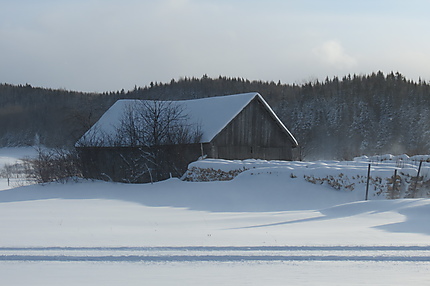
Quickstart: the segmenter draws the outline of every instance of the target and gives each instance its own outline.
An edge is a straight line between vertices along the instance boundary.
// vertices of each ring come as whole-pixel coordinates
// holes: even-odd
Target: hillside
[[[0,146],[6,146],[24,144],[32,144],[36,141],[49,146],[71,146],[117,99],[124,98],[155,99],[167,99],[178,100],[255,91],[260,92],[299,141],[301,147],[296,157],[309,160],[318,159],[351,159],[356,156],[390,153],[399,154],[406,153],[411,155],[428,153],[430,148],[430,85],[424,81],[414,82],[397,73],[384,74],[379,72],[368,75],[355,75],[310,82],[298,85],[246,80],[247,79],[221,77],[214,79],[204,76],[200,78],[185,78],[167,83],[151,83],[145,87],[136,87],[132,90],[98,94],[89,94],[60,90],[54,90],[24,86],[0,85]]]
[[[0,189],[0,247],[0,281],[6,285],[142,285],[142,281],[151,285],[241,285],[279,285],[288,282],[295,285],[410,285],[427,285],[430,264],[429,225],[430,199],[407,199],[387,200],[372,190],[369,201],[363,201],[364,185],[358,182],[354,190],[337,190],[328,184],[315,184],[306,181],[302,175],[336,176],[342,173],[350,177],[365,174],[365,160],[376,158],[360,158],[353,162],[320,161],[316,162],[233,162],[225,161],[197,163],[200,167],[221,166],[226,171],[242,166],[254,166],[230,181],[188,182],[172,179],[152,184],[124,184],[84,180],[62,184],[55,183]],[[372,171],[380,175],[391,173],[398,162],[387,155],[388,162],[375,162]],[[0,162],[12,163],[19,149],[0,150]],[[417,172],[413,162],[403,169]]]

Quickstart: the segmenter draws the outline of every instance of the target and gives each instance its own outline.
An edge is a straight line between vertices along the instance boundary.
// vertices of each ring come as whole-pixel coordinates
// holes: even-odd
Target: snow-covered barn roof
[[[290,132],[284,125],[259,93],[254,92],[252,93],[246,93],[189,100],[171,101],[172,104],[178,104],[189,119],[191,123],[198,124],[202,132],[201,143],[205,143],[209,142],[219,133],[256,97],[257,97],[280,127],[291,139],[293,146],[297,146],[297,141]],[[104,137],[114,135],[119,129],[122,117],[129,107],[143,100],[120,99],[110,107],[103,115],[79,140],[76,144],[77,147],[86,146],[92,146],[92,142],[99,142],[96,146],[109,147],[100,145]]]

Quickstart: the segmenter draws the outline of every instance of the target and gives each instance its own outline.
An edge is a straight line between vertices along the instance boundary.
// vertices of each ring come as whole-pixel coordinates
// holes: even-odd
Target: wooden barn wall
[[[213,141],[212,154],[214,158],[239,159],[243,159],[254,158],[272,160],[292,160],[292,144],[290,139],[286,133],[282,131],[278,124],[274,120],[259,100],[255,97],[245,109],[219,133]]]
[[[197,160],[203,154],[208,154],[211,150],[209,144],[190,144],[186,145],[180,145],[164,146],[160,147],[161,153],[158,157],[157,168],[152,161],[145,158],[144,154],[144,150],[137,148],[129,148],[125,147],[119,148],[101,148],[97,147],[83,148],[78,148],[83,167],[83,173],[86,178],[90,178],[104,180],[110,180],[120,182],[142,183],[163,180],[171,177],[181,177],[187,169],[189,163]],[[148,168],[152,170],[150,175]]]

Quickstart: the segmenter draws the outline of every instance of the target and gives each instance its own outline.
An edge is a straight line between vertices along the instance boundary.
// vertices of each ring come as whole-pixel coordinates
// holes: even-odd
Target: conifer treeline
[[[99,116],[115,101],[115,97],[99,94],[90,94],[84,93],[33,87],[29,85],[18,85],[0,84],[0,146],[23,145],[30,145],[35,143],[34,141],[40,139],[40,143],[50,146],[72,146],[75,139],[82,135],[88,127],[92,125]]]
[[[367,75],[348,75],[341,78],[327,78],[323,81],[312,81],[300,85],[260,81],[250,81],[246,79],[225,77],[211,78],[205,75],[200,78],[183,78],[165,83],[152,83],[144,87],[136,87],[132,90],[104,93],[85,93],[32,87],[29,85],[19,86],[0,84],[0,145],[33,144],[35,138],[40,138],[41,143],[50,146],[71,146],[117,99],[126,98],[177,100],[197,98],[246,92],[258,92],[262,94],[297,138],[302,148],[303,155],[308,159],[322,158],[347,159],[364,154],[400,153],[417,154],[430,153],[430,87],[427,82],[420,80],[416,82],[407,79],[399,73],[391,73],[384,75],[381,71]]]
[[[309,158],[326,158],[347,159],[364,154],[369,155],[390,153],[428,154],[430,150],[430,85],[424,81],[415,82],[407,79],[399,73],[391,73],[385,76],[381,71],[370,75],[349,75],[342,78],[327,79],[323,82],[308,83],[301,86],[299,96],[286,98],[276,107],[281,117],[295,133],[302,145],[304,153]]]

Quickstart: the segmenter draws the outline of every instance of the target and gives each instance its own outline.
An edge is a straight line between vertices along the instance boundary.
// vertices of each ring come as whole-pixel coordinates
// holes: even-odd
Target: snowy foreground
[[[364,201],[365,185],[359,178],[366,175],[366,161],[353,162],[271,163],[261,162],[230,181],[220,182],[188,182],[172,179],[154,184],[132,185],[94,181],[81,181],[64,184],[32,185],[19,187],[5,184],[5,178],[0,179],[0,285],[261,285],[430,285],[430,199],[409,199],[387,200],[380,191],[372,189],[368,201]],[[304,175],[321,178],[330,173],[338,177],[339,171],[355,183],[353,190],[335,189],[326,184],[314,184],[304,180]],[[386,172],[391,172],[395,165],[380,163],[371,170],[381,176]],[[0,151],[0,160],[10,162],[15,155],[5,155]],[[212,167],[221,162],[202,161]],[[222,162],[226,170],[234,167],[226,162]],[[412,173],[417,167],[406,166]]]

